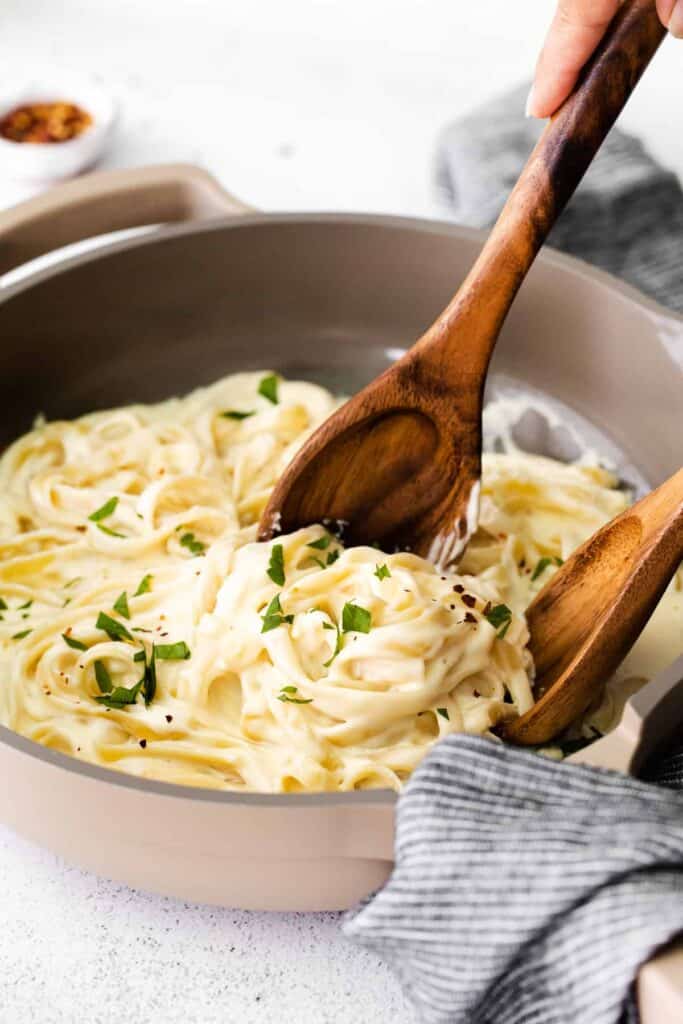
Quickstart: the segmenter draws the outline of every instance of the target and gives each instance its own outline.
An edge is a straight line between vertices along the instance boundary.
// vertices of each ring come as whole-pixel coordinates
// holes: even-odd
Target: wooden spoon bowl
[[[526,612],[536,673],[534,692],[537,701],[527,713],[505,724],[501,732],[506,739],[524,745],[544,744],[555,738],[584,713],[638,637],[683,558],[683,468],[670,479],[593,535],[568,559],[536,597]]]

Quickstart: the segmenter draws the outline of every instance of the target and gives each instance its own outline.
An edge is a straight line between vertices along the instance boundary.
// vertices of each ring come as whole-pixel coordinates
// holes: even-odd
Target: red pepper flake
[[[464,586],[460,584],[457,584],[453,586],[453,591],[457,593],[462,594],[464,591]]]
[[[139,744],[142,749],[145,749],[147,745],[147,740],[145,739],[141,739],[140,741],[139,739]]]
[[[27,104],[13,108],[0,122],[0,135],[10,141],[20,143],[46,143],[51,144],[64,142],[74,138],[81,134],[92,124],[92,118],[90,114],[73,103],[62,101]]]
[[[483,616],[486,617],[489,613],[491,609],[492,606],[490,601],[487,601],[487,602],[482,612]]]
[[[476,624],[478,620],[472,613],[468,611],[465,616],[464,621],[467,623],[472,623]]]
[[[462,599],[463,603],[469,608],[473,608],[476,606],[477,600],[473,595],[467,594],[463,594]]]
[[[86,532],[87,528],[85,525],[77,525],[75,528],[77,532],[81,532],[82,533]]]
[[[481,695],[479,691],[475,688],[473,691],[473,695],[475,698],[479,698]]]
[[[174,717],[170,714],[166,714],[165,717],[165,718],[168,723],[172,722],[173,718]]]

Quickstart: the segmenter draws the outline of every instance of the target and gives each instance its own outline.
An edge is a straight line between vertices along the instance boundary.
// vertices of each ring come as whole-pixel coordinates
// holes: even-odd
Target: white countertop
[[[23,0],[5,5],[0,18],[0,64],[4,78],[45,61],[99,73],[121,102],[121,123],[105,166],[184,160],[205,165],[235,193],[262,209],[344,209],[435,216],[439,211],[433,197],[432,162],[436,134],[448,120],[528,76],[553,5],[549,0],[490,0],[487,4],[446,0],[186,0]],[[344,941],[335,915],[253,914],[196,906],[134,892],[75,869],[0,827],[0,1020],[5,1024],[116,1024],[124,1021],[196,1024],[268,1024],[287,1020],[294,1024],[411,1024],[415,1017],[387,966]],[[643,136],[654,154],[683,176],[683,133],[673,133],[674,107],[682,95],[683,45],[667,41],[625,113],[622,124]],[[25,189],[0,180],[0,205],[8,205],[24,195]]]

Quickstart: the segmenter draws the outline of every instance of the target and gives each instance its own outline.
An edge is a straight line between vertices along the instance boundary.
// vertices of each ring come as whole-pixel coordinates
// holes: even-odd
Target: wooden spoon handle
[[[501,213],[477,261],[449,306],[419,344],[439,343],[440,373],[457,354],[457,375],[460,379],[464,368],[479,372],[486,368],[500,327],[521,283],[552,226],[576,188],[666,33],[656,11],[654,0],[625,0],[580,78],[577,87],[547,125]],[[462,344],[462,317],[471,318],[472,342],[464,352]],[[457,321],[458,329],[453,336],[458,352],[448,353],[448,334]]]

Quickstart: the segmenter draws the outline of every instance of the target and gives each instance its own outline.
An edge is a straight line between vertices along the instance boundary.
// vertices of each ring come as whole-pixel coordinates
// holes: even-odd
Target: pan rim
[[[235,230],[278,224],[289,225],[346,225],[401,230],[408,229],[429,235],[457,238],[483,245],[489,231],[441,219],[416,218],[397,215],[325,211],[291,212],[234,214],[177,224],[166,224],[99,244],[91,249],[66,257],[51,265],[27,274],[13,284],[3,286],[0,276],[0,307],[17,295],[43,282],[82,265],[105,259],[129,249],[158,244],[168,239],[207,233],[228,229]],[[642,309],[683,328],[683,315],[669,309],[634,286],[579,258],[545,245],[534,262],[548,265],[581,278],[586,278]]]

